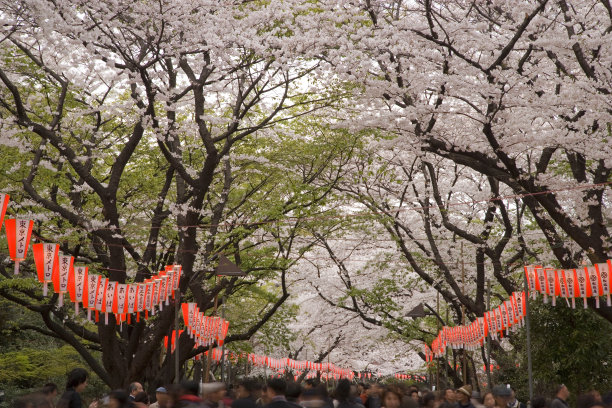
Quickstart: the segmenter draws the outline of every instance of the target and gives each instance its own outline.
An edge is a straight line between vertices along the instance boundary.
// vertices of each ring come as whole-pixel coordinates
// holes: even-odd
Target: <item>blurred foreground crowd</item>
[[[339,380],[333,389],[315,379],[308,379],[302,383],[288,382],[281,378],[269,378],[265,383],[255,378],[244,378],[238,384],[229,386],[222,382],[202,383],[186,380],[180,383],[157,388],[154,395],[147,394],[139,382],[131,383],[127,390],[113,390],[85,406],[81,398],[81,393],[87,385],[88,374],[84,369],[76,368],[69,373],[65,391],[60,394],[56,385],[51,383],[45,385],[40,392],[20,398],[14,402],[14,408],[612,408],[612,391],[603,395],[595,390],[577,396],[570,405],[570,390],[564,385],[558,385],[550,395],[537,397],[525,403],[518,401],[511,385],[499,385],[481,395],[468,384],[459,388],[436,391],[401,384],[353,383],[346,379]]]

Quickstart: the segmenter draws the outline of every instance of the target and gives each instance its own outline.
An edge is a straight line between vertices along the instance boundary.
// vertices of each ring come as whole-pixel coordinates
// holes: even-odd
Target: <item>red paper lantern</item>
[[[83,298],[83,305],[87,310],[87,319],[91,321],[91,311],[96,309],[96,298],[100,281],[100,276],[96,274],[88,274],[86,282],[87,282],[87,289],[84,293]]]
[[[68,285],[68,289],[70,296],[71,300],[75,306],[75,314],[78,314],[79,310],[79,303],[81,302],[85,307],[85,295],[87,291],[88,267],[86,266],[74,266],[73,273],[69,276]]]
[[[18,219],[8,219],[5,221],[5,225],[10,257],[15,263],[14,273],[19,274],[19,263],[27,258],[27,252],[34,222],[32,220]]]
[[[6,211],[9,201],[10,196],[7,194],[0,193],[0,228],[1,228]]]
[[[43,285],[43,295],[47,297],[48,287],[48,283],[53,282],[53,276],[56,272],[58,268],[59,246],[58,244],[43,243],[37,243],[32,246],[38,279]]]
[[[63,301],[64,293],[68,293],[68,286],[69,276],[74,273],[73,268],[74,257],[67,255],[65,255],[60,252],[58,259],[58,268],[54,270],[53,279],[54,292],[59,294],[58,306],[60,307],[63,306]]]

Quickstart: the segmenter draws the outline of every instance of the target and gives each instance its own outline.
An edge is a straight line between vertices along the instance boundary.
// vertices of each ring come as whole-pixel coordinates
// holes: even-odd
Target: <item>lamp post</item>
[[[218,254],[218,265],[215,269],[216,279],[216,286],[219,282],[219,277],[231,276],[232,277],[246,276],[246,273],[239,268],[236,264],[232,262],[223,254]],[[208,382],[210,378],[210,370],[212,355],[212,342],[211,342],[208,350],[206,362],[206,370],[204,376],[204,382]],[[218,294],[215,294],[213,312],[213,316],[216,315],[218,306]],[[224,355],[222,355],[222,365],[224,362]]]

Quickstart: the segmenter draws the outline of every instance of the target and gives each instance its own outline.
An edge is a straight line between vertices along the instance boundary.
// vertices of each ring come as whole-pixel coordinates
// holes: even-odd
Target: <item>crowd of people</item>
[[[201,384],[188,380],[165,387],[158,387],[152,399],[138,382],[131,383],[127,390],[114,390],[86,406],[81,399],[81,393],[87,385],[88,374],[84,369],[76,368],[69,373],[65,391],[60,395],[55,384],[45,384],[41,392],[18,399],[14,404],[14,408],[569,408],[570,390],[564,385],[559,385],[549,397],[539,396],[526,404],[517,400],[514,390],[508,385],[499,385],[481,395],[467,384],[457,389],[447,389],[434,392],[428,389],[400,384],[362,383],[357,384],[345,379],[338,381],[334,389],[329,391],[327,385],[315,379],[308,379],[302,383],[288,382],[282,378],[269,378],[265,383],[255,378],[244,378],[235,387],[219,382]],[[575,408],[612,408],[612,391],[603,395],[594,390],[578,396],[575,400]]]

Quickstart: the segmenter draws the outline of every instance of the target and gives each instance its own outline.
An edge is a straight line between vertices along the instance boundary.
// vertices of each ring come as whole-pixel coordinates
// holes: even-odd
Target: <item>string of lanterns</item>
[[[528,287],[528,292],[535,300],[538,293],[542,296],[545,304],[552,298],[552,305],[556,306],[557,297],[562,297],[571,308],[576,308],[576,299],[582,298],[586,310],[588,298],[595,298],[596,308],[600,308],[600,297],[605,296],[607,305],[611,307],[612,283],[612,260],[606,262],[574,269],[559,269],[534,265],[524,266]],[[504,330],[507,336],[510,330],[514,331],[516,327],[520,327],[524,324],[526,296],[525,292],[514,292],[510,298],[502,303],[496,309],[487,312],[469,325],[452,327],[443,327],[431,345],[423,344],[423,352],[428,362],[445,354],[447,348],[473,350],[482,346],[487,335],[492,338],[503,337]]]
[[[121,283],[111,280],[100,274],[89,273],[87,266],[74,265],[74,257],[61,253],[59,243],[34,243],[32,249],[38,279],[43,285],[43,295],[47,297],[50,283],[54,292],[58,294],[58,306],[63,307],[66,293],[75,307],[75,314],[79,314],[79,303],[87,312],[87,319],[91,320],[92,310],[95,314],[95,320],[99,322],[99,313],[104,313],[106,325],[111,312],[120,324],[126,321],[130,323],[132,314],[136,313],[136,320],[140,322],[140,317],[143,312],[145,319],[156,313],[156,306],[162,311],[164,304],[168,306],[170,297],[174,298],[174,291],[178,287],[182,269],[180,265],[167,265],[164,270],[140,283]],[[4,219],[10,196],[6,194],[0,194],[0,228],[4,220],[10,258],[15,262],[15,274],[19,274],[19,263],[26,259],[28,252],[34,221],[27,219]]]

